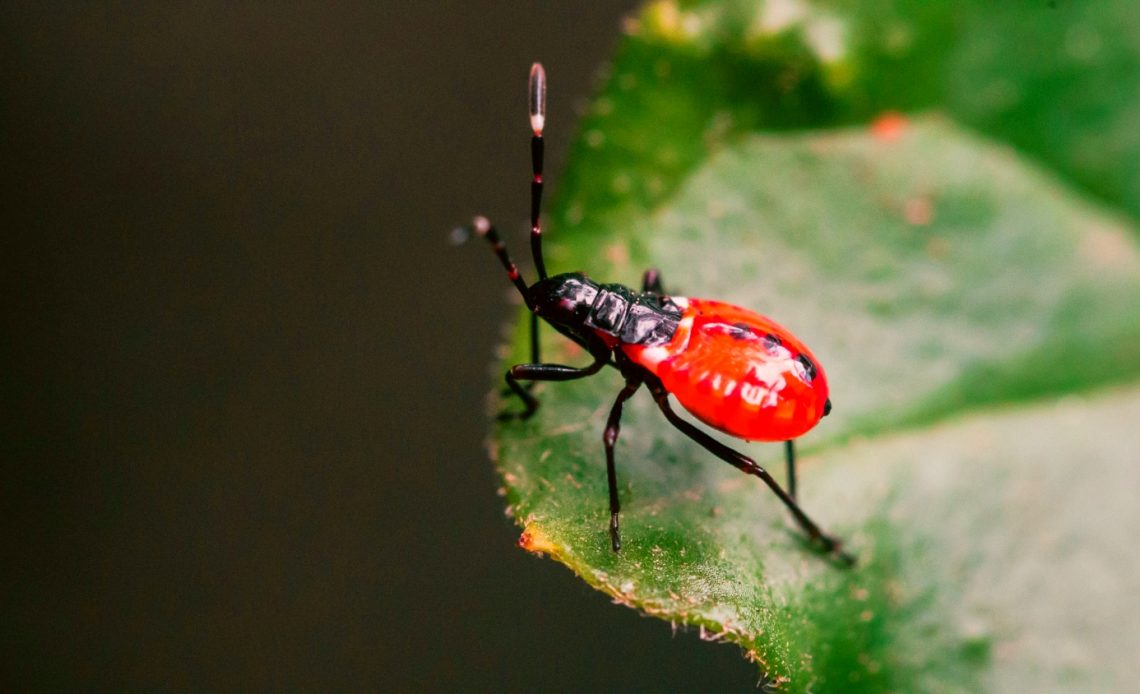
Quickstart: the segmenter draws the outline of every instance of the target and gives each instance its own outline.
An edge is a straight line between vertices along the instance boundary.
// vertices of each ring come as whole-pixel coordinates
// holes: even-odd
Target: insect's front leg
[[[603,441],[606,455],[611,517],[610,525],[611,541],[613,551],[618,552],[621,547],[619,521],[620,503],[618,493],[614,452],[615,447],[620,431],[620,421],[623,403],[631,397],[641,385],[641,378],[637,375],[628,375],[625,386],[619,393],[611,409],[604,432]]]
[[[529,332],[531,363],[536,364],[541,363],[539,340],[539,320],[537,314],[532,312],[530,315],[530,328]],[[512,389],[508,387],[504,387],[500,392],[501,395],[506,396],[512,393]],[[529,381],[522,386],[528,391],[533,387],[534,381]]]
[[[536,313],[530,312],[530,336],[531,358],[531,363],[541,363],[540,354],[539,331],[539,319]]]
[[[586,367],[574,367],[566,365],[542,363],[519,364],[512,367],[504,374],[508,388],[524,402],[524,410],[520,412],[503,412],[497,418],[501,420],[518,419],[529,419],[538,408],[539,402],[520,381],[568,381],[593,375],[603,368],[609,361],[609,350],[598,350],[593,353],[595,361]]]

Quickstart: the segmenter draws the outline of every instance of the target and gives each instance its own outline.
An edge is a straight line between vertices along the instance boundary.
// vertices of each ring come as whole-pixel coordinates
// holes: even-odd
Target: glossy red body
[[[765,316],[731,304],[709,300],[672,297],[672,301],[684,310],[676,332],[667,344],[655,346],[623,344],[619,347],[628,358],[654,374],[687,411],[708,425],[739,438],[756,441],[782,441],[795,439],[814,427],[824,415],[829,394],[826,376],[815,357],[790,331]]]

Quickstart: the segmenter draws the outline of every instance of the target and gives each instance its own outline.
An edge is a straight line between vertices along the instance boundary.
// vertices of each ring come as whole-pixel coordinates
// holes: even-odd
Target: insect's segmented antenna
[[[528,102],[530,122],[533,133],[531,144],[533,178],[531,185],[531,247],[535,265],[540,280],[547,278],[541,247],[541,236],[540,213],[543,185],[542,177],[544,150],[543,130],[545,123],[546,101],[546,77],[542,65],[536,62],[531,67],[528,86]]]
[[[517,267],[508,254],[505,244],[499,237],[495,228],[486,217],[479,216],[474,218],[470,228],[472,232],[479,236],[486,238],[491,245],[493,250],[506,270],[509,278],[520,292],[525,300],[527,296],[527,287]]]

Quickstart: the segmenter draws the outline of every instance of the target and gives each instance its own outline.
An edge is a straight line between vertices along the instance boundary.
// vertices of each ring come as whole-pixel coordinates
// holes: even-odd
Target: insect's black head
[[[532,285],[527,292],[527,303],[534,312],[552,325],[574,331],[583,327],[598,292],[598,285],[582,273],[566,273],[543,279]]]

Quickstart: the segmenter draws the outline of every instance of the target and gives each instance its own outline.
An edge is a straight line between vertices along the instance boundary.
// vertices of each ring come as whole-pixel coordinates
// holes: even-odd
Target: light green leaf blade
[[[903,423],[926,427],[938,418],[973,406],[1085,389],[1099,383],[1134,379],[1140,368],[1140,256],[1126,227],[1009,153],[934,117],[915,124],[893,139],[858,131],[727,140],[715,156],[683,178],[651,217],[618,230],[575,237],[565,256],[597,254],[587,269],[606,280],[633,284],[651,258],[677,293],[725,299],[769,313],[805,339],[828,368],[836,410],[803,443],[826,452],[803,471],[804,505],[823,525],[851,538],[863,564],[852,572],[838,571],[806,550],[774,497],[759,484],[724,465],[670,428],[643,393],[628,405],[618,449],[625,547],[619,556],[609,551],[602,428],[621,379],[614,372],[579,382],[537,385],[543,406],[532,420],[499,426],[494,450],[512,512],[525,528],[522,545],[551,555],[618,600],[671,621],[700,625],[740,644],[792,692],[845,681],[870,691],[911,690],[933,682],[953,691],[1001,674],[990,645],[1010,638],[1000,621],[958,624],[950,597],[967,567],[996,559],[987,553],[944,562],[945,547],[1006,546],[1014,537],[1006,522],[995,522],[992,491],[1019,479],[1026,464],[1077,471],[1080,448],[1059,442],[1046,461],[995,445],[989,454],[968,437],[937,439],[939,429],[907,435],[919,451],[926,436],[937,442],[921,455],[852,457],[864,444],[838,446],[852,437]],[[913,479],[935,462],[970,460],[964,488],[915,485]],[[581,364],[586,356],[548,333],[544,353],[553,361]],[[1030,556],[1039,571],[1070,560],[1069,545]],[[1076,538],[1105,531],[1075,516],[1066,531]],[[1017,435],[1032,442],[1052,433],[1048,416],[1031,416],[1038,433]],[[925,509],[938,507],[933,497],[963,514],[954,524]],[[777,459],[771,447],[739,446],[769,466]],[[511,359],[525,362],[525,327],[521,324]],[[1127,447],[1132,432],[1112,430],[1109,437]],[[882,459],[857,468],[841,461]],[[1020,606],[1026,595],[997,596]],[[1010,672],[1032,667],[1019,659]]]

